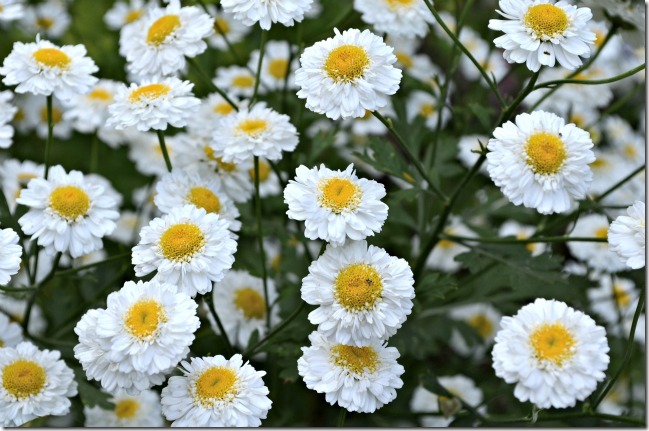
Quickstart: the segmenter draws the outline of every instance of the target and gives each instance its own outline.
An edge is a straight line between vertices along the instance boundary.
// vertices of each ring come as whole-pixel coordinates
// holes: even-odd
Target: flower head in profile
[[[627,215],[621,215],[612,222],[608,231],[608,240],[611,251],[612,249],[626,265],[632,269],[637,269],[645,267],[645,220],[646,216],[645,203],[641,201],[636,201],[633,205],[627,208]]]
[[[233,14],[234,18],[240,21],[247,26],[252,26],[259,22],[260,27],[264,30],[270,30],[272,23],[279,23],[289,27],[293,26],[295,22],[300,22],[304,19],[304,15],[312,6],[313,0],[293,0],[289,1],[279,0],[222,0],[221,5],[226,13]]]
[[[0,286],[5,286],[9,283],[11,276],[17,273],[21,265],[22,247],[18,244],[19,240],[17,233],[12,229],[8,228],[6,229],[0,229]]]
[[[110,400],[115,406],[111,411],[98,406],[90,407],[84,405],[85,427],[161,427],[165,426],[161,411],[160,395],[154,390],[145,390],[136,395],[130,395],[125,392],[120,390],[113,395]]]
[[[607,242],[581,242],[571,241],[566,244],[572,255],[594,269],[611,273],[625,270],[627,266],[611,248]],[[607,216],[600,214],[587,214],[579,218],[568,234],[569,236],[591,238],[597,238],[605,241],[608,236],[610,226]],[[641,235],[644,236],[644,227]],[[644,260],[644,249],[642,255]]]

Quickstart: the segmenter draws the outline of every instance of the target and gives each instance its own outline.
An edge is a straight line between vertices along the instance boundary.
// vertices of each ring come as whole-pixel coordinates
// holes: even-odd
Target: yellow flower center
[[[340,270],[334,281],[334,285],[335,289],[334,296],[337,302],[348,311],[356,312],[371,309],[381,297],[382,291],[382,279],[378,272],[373,266],[362,263],[357,264],[352,264]]]
[[[145,102],[154,100],[169,93],[171,89],[168,85],[159,83],[155,83],[153,84],[145,85],[138,88],[132,91],[129,96],[129,103],[135,103],[145,101]]]
[[[60,50],[55,48],[42,48],[33,53],[33,57],[39,65],[48,67],[53,68],[66,69],[69,67],[72,60],[67,54]]]
[[[154,22],[149,29],[147,36],[147,44],[152,45],[159,46],[177,29],[182,26],[178,15],[171,14],[169,15],[165,15]]]
[[[213,107],[213,112],[214,112],[220,115],[227,115],[231,113],[234,109],[230,104],[226,102],[223,102],[218,104]]]
[[[53,107],[52,110],[52,123],[54,124],[58,124],[62,119],[62,111],[58,109]],[[40,117],[42,122],[47,123],[48,121],[47,107],[45,106],[41,108],[40,113]]]
[[[202,208],[209,213],[219,213],[221,209],[221,204],[219,198],[210,190],[204,187],[192,187],[186,197],[186,199],[190,202],[197,207]]]
[[[436,109],[436,107],[432,104],[425,104],[421,106],[420,111],[420,115],[426,118],[435,113]]]
[[[132,419],[137,413],[140,407],[139,401],[131,398],[127,398],[120,401],[115,405],[114,412],[118,419]]]
[[[619,308],[624,308],[629,305],[631,301],[631,297],[629,293],[622,288],[622,286],[615,284],[613,287],[613,292],[616,303]]]
[[[196,381],[195,386],[195,393],[194,397],[197,402],[204,406],[212,406],[215,402],[231,400],[237,393],[237,376],[231,369],[223,367],[210,367],[201,374]]]
[[[327,208],[338,215],[344,211],[352,211],[356,209],[361,202],[362,192],[361,188],[352,181],[344,178],[330,178],[320,182],[319,187],[321,193],[319,199],[320,205]]]
[[[638,153],[636,148],[631,144],[628,144],[623,147],[623,150],[626,156],[633,159],[637,157]]]
[[[252,76],[246,75],[238,75],[233,78],[232,83],[233,86],[241,88],[245,88],[252,87],[254,84],[254,79]]]
[[[36,362],[20,359],[4,367],[2,374],[3,387],[9,394],[19,399],[22,399],[39,394],[46,384],[47,376],[44,368]]]
[[[534,352],[536,358],[541,361],[549,361],[560,367],[573,356],[576,342],[573,336],[563,324],[558,323],[552,324],[544,324],[539,326],[530,336],[529,340]]]
[[[564,10],[557,6],[550,4],[539,4],[529,8],[523,18],[525,26],[529,29],[539,38],[545,40],[553,38],[562,34],[568,29],[569,23],[569,19]]]
[[[236,168],[236,163],[224,162],[221,157],[215,157],[214,152],[212,148],[208,146],[204,146],[203,148],[206,158],[217,163],[218,169],[227,172],[233,172]]]
[[[214,22],[214,29],[217,33],[221,33],[226,34],[230,31],[230,27],[228,23],[225,19],[221,18],[216,18]]]
[[[162,235],[160,241],[160,246],[164,257],[170,260],[178,262],[187,262],[197,253],[201,250],[205,243],[205,239],[203,234],[197,225],[189,223],[180,223],[170,226]]]
[[[266,121],[262,119],[249,118],[242,121],[238,124],[237,129],[241,132],[249,136],[257,137],[266,130],[268,125]]]
[[[597,238],[607,238],[608,234],[608,227],[601,227],[596,230],[595,229],[594,236]]]
[[[259,182],[262,183],[266,181],[270,176],[271,168],[269,164],[264,162],[260,160],[259,163]],[[254,167],[249,170],[249,174],[250,178],[254,181],[255,177],[255,172]]]
[[[235,293],[234,303],[237,308],[242,311],[246,319],[261,319],[265,317],[266,313],[266,303],[262,295],[254,289],[245,286],[244,288],[238,289]]]
[[[20,122],[24,120],[25,118],[25,114],[23,110],[19,108],[18,108],[14,116],[13,120],[16,122]]]
[[[527,163],[532,169],[534,173],[545,175],[556,174],[563,165],[567,156],[565,146],[560,137],[554,134],[545,132],[532,134],[529,138],[525,150]]]
[[[54,20],[50,18],[44,17],[40,17],[36,19],[36,25],[41,28],[45,30],[46,30],[50,29],[53,25],[54,24]]]
[[[331,354],[334,365],[343,368],[349,372],[360,374],[367,372],[373,373],[377,370],[379,363],[378,353],[371,346],[361,347],[350,346],[342,344],[338,344],[331,348]]]
[[[478,332],[482,338],[486,339],[493,331],[493,324],[491,320],[484,314],[475,314],[468,319],[468,324]]]
[[[594,43],[597,48],[599,48],[603,43],[606,38],[607,34],[606,32],[600,31],[595,31],[596,39]]]
[[[164,310],[161,304],[152,299],[144,299],[133,304],[125,314],[124,323],[128,332],[136,338],[143,340],[153,336],[161,324],[167,321]]]
[[[595,170],[599,170],[609,166],[609,162],[606,160],[601,158],[597,158],[594,162],[590,163],[589,166],[590,167]]]
[[[447,250],[453,247],[456,244],[452,241],[447,239],[442,239],[438,241],[437,246],[441,248],[442,249]],[[444,233],[447,235],[454,235],[457,233],[455,229],[447,228],[449,229],[444,229]]]
[[[385,0],[390,8],[393,9],[400,7],[408,6],[412,5],[415,1],[416,0]]]
[[[396,52],[395,55],[400,63],[407,68],[412,68],[414,64],[413,60],[411,56],[405,53],[401,52]]]
[[[143,10],[141,9],[137,9],[135,10],[129,11],[125,17],[125,23],[128,24],[132,23],[138,20],[143,14]]]
[[[533,253],[535,249],[535,243],[528,243],[526,244],[525,245],[526,249],[531,253]],[[519,233],[515,236],[519,240],[527,239],[528,237],[529,236],[523,233]]]
[[[62,186],[57,188],[51,193],[49,201],[51,209],[59,216],[68,220],[69,221],[74,221],[81,217],[85,216],[88,212],[90,208],[90,199],[86,192],[77,186]]]
[[[97,100],[105,102],[113,101],[113,97],[112,93],[104,89],[98,88],[96,88],[86,96],[90,99]]]
[[[332,50],[329,54],[325,62],[324,68],[328,76],[337,83],[341,82],[348,83],[362,77],[370,63],[370,60],[364,48],[353,45],[343,45]]]
[[[277,79],[282,79],[286,77],[288,70],[288,59],[274,59],[269,63],[268,67],[268,71],[270,75]]]
[[[585,125],[585,117],[581,114],[572,114],[569,119],[569,122],[573,123],[578,127],[583,129]]]

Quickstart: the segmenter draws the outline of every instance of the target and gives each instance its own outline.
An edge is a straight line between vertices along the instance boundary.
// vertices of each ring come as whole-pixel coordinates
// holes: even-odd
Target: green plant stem
[[[540,237],[520,239],[492,237],[468,237],[452,235],[440,234],[441,238],[453,241],[471,241],[483,243],[508,244],[519,244],[542,243],[578,242],[607,242],[607,238],[587,237],[554,236],[546,237]]]
[[[225,92],[215,85],[209,77],[203,70],[198,63],[194,58],[186,58],[187,62],[194,68],[203,80],[211,89],[219,94],[235,111],[239,111],[239,107],[231,100]]]
[[[267,40],[268,34],[267,30],[262,30],[259,51],[259,56],[255,78],[254,88],[252,98],[251,96],[250,106],[254,105],[257,99],[261,73],[265,51],[265,45]]]
[[[215,309],[213,301],[213,297],[212,293],[209,293],[203,298],[209,309],[211,314],[212,314],[224,340],[230,357],[236,353],[231,343],[223,325]]]
[[[164,133],[164,131],[160,130],[156,130],[160,146],[165,162],[168,172],[172,172],[172,167],[171,163],[165,142]]]
[[[51,94],[46,97],[47,111],[48,133],[45,149],[44,158],[44,163],[45,167],[44,173],[44,177],[47,181],[50,165],[50,155],[53,138],[53,126],[54,128],[52,110],[53,99],[53,95]]]
[[[448,201],[446,197],[434,184],[417,157],[413,154],[408,146],[403,139],[394,128],[392,122],[383,117],[379,112],[373,110],[372,114],[387,127],[395,139],[395,141],[391,141],[398,151],[406,156],[407,161],[413,164],[419,173],[428,184],[432,192],[438,197],[444,201]]]
[[[119,260],[131,256],[131,252],[123,253],[109,257],[101,261],[92,263],[78,267],[56,272],[55,276],[68,276],[87,269],[102,265],[109,262]]]
[[[259,342],[245,351],[244,356],[250,357],[262,346],[272,338],[279,333],[291,323],[302,311],[305,307],[305,302],[300,300],[300,305],[289,317],[284,320],[271,331],[262,339]]]
[[[262,205],[259,190],[259,157],[254,155],[255,191],[255,207],[257,223],[257,232],[258,242],[260,250],[264,295],[266,310],[266,326],[268,331],[270,331],[270,305],[268,291],[268,285],[266,265],[266,258],[263,243],[262,210]]]
[[[27,292],[31,292],[36,290],[36,287],[30,286],[16,287],[0,286],[0,291],[7,292],[16,293]]]
[[[346,409],[341,407],[340,410],[339,416],[337,422],[337,427],[339,428],[344,427],[345,423],[347,410]]]
[[[586,80],[566,79],[549,81],[541,83],[535,86],[534,90],[545,88],[555,88],[555,86],[566,84],[593,85],[598,85],[607,84],[619,81],[635,74],[645,69],[646,65],[642,64],[628,71],[610,78],[597,80]]]
[[[529,94],[534,91],[536,82],[539,76],[540,72],[537,72],[533,74],[525,88],[511,104],[504,110],[499,118],[496,123],[497,128],[510,119],[515,111]]]
[[[595,202],[599,202],[619,188],[632,179],[636,175],[644,170],[645,170],[646,166],[644,165],[639,167],[633,171],[628,175],[619,181],[599,196],[594,199]]]
[[[91,143],[90,155],[89,166],[89,172],[97,172],[98,167],[99,153],[99,139],[96,133],[92,136]]]
[[[38,295],[43,286],[52,279],[58,266],[62,253],[58,252],[55,257],[52,268],[46,277],[35,286],[35,289],[32,294],[28,300],[25,311],[23,322],[23,331],[26,336],[29,336],[29,332],[28,327],[31,316],[32,309]]]

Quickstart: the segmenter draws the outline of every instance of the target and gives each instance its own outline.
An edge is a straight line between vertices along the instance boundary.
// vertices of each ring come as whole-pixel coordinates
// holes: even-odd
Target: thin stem
[[[47,181],[49,171],[50,163],[50,153],[52,144],[53,136],[53,126],[54,128],[52,111],[53,95],[51,94],[46,96],[47,110],[48,134],[46,142],[44,157],[44,162],[45,168],[44,177]]]
[[[471,241],[484,243],[507,244],[518,244],[541,243],[579,242],[607,242],[607,238],[589,237],[552,236],[548,237],[526,238],[522,239],[506,238],[501,238],[497,237],[493,238],[487,237],[468,237],[452,235],[440,234],[441,238],[453,241]]]
[[[598,85],[607,84],[619,81],[635,74],[645,69],[647,65],[643,64],[628,71],[610,78],[597,80],[590,80],[568,79],[556,80],[544,82],[536,86],[534,90],[545,88],[554,88],[554,86],[565,84],[594,85]]]
[[[261,38],[259,52],[259,57],[258,61],[255,81],[253,93],[252,98],[251,96],[250,106],[253,106],[256,101],[257,96],[260,82],[261,71],[263,62],[263,58],[265,53],[265,46],[268,36],[268,32],[262,29]]]
[[[636,175],[646,169],[645,165],[639,167],[611,187],[599,196],[595,198],[595,202],[599,202],[619,188],[632,179]]]
[[[239,107],[231,100],[225,92],[215,85],[213,81],[209,77],[203,70],[198,63],[194,58],[187,58],[187,62],[194,68],[203,80],[212,90],[217,92],[230,106],[232,106],[235,111],[239,111]]]
[[[255,206],[257,222],[257,232],[258,242],[260,250],[264,295],[266,310],[266,326],[268,331],[270,331],[270,305],[268,291],[268,286],[266,264],[266,258],[263,243],[262,211],[262,205],[259,190],[259,157],[254,155],[255,189]]]
[[[168,171],[170,172],[172,171],[172,167],[171,163],[165,142],[164,133],[165,132],[161,130],[157,130],[157,134],[160,146],[165,162]]]
[[[90,155],[89,166],[89,172],[97,172],[99,156],[99,140],[97,134],[95,133],[92,138],[91,143]]]
[[[503,112],[500,118],[496,123],[496,127],[501,126],[505,122],[509,120],[515,111],[529,94],[534,91],[536,82],[538,78],[540,73],[536,72],[532,76],[530,80],[525,88],[519,95]]]
[[[62,271],[57,271],[55,276],[68,276],[87,269],[102,265],[109,262],[119,260],[130,256],[132,252],[128,252],[116,255],[115,255],[101,261],[92,263],[75,268],[70,269]]]
[[[344,408],[340,408],[340,411],[339,416],[337,422],[337,427],[339,428],[344,427],[345,423],[347,410]]]
[[[29,337],[29,332],[28,327],[31,315],[31,312],[37,296],[44,285],[53,277],[56,270],[58,266],[62,253],[60,252],[55,256],[52,268],[48,275],[40,282],[39,282],[34,291],[28,300],[23,321],[23,332]]]
[[[255,345],[247,350],[244,354],[244,356],[251,356],[262,346],[272,338],[279,333],[286,327],[301,313],[305,306],[305,302],[300,300],[300,305],[288,318],[283,321],[278,325],[271,331],[261,340]]]
[[[235,351],[231,343],[223,325],[215,309],[213,302],[213,294],[209,293],[203,298],[215,320],[218,327],[223,337],[230,356],[234,355]]]

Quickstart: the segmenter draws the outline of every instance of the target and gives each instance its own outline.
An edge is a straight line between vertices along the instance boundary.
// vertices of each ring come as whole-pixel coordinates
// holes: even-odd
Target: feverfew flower
[[[9,148],[12,144],[12,139],[14,134],[14,130],[10,122],[12,120],[18,109],[10,103],[10,102],[13,97],[13,93],[10,91],[0,92],[0,148]]]
[[[156,391],[150,390],[146,390],[136,395],[129,395],[123,391],[118,391],[111,399],[115,406],[113,410],[105,410],[99,406],[89,407],[84,405],[85,427],[161,427],[165,426],[161,411],[160,397]]]
[[[114,30],[119,30],[126,26],[136,22],[145,16],[149,9],[153,8],[154,4],[152,1],[146,2],[143,0],[131,0],[126,2],[122,1],[116,1],[106,13],[103,18],[109,29]]]
[[[140,215],[136,212],[128,210],[120,211],[120,216],[116,223],[116,228],[107,238],[128,246],[133,244],[135,242],[139,232],[143,226],[147,225],[150,220],[145,214]]]
[[[382,342],[375,339],[367,346],[357,347],[333,342],[316,330],[309,335],[311,347],[302,347],[303,354],[298,360],[298,372],[308,388],[325,394],[326,401],[332,405],[336,403],[351,412],[372,413],[397,398],[396,390],[404,386],[400,376],[406,371],[397,361],[400,355],[396,348],[385,346]]]
[[[71,22],[71,17],[67,10],[65,3],[58,0],[47,0],[34,6],[27,6],[22,21],[23,29],[32,35],[41,34],[49,38],[59,38],[65,33]]]
[[[295,22],[300,22],[304,19],[304,15],[311,7],[313,0],[292,0],[289,2],[281,0],[222,0],[221,5],[226,13],[233,14],[235,19],[240,21],[247,26],[252,26],[259,22],[260,27],[264,30],[269,30],[272,23],[279,23],[289,27],[293,26]]]
[[[529,70],[536,72],[542,65],[554,67],[556,59],[565,69],[574,70],[582,64],[580,57],[589,58],[591,53],[589,45],[595,43],[596,35],[588,29],[587,23],[592,17],[591,9],[585,7],[579,8],[561,0],[554,4],[546,0],[500,0],[499,4],[502,11],[496,11],[507,20],[490,20],[488,28],[506,33],[494,40],[496,47],[505,49],[503,56],[510,63],[525,63]]]
[[[532,226],[522,225],[517,222],[512,220],[508,220],[501,225],[499,229],[499,236],[502,237],[513,236],[517,239],[527,239],[536,233],[536,228]],[[547,249],[547,244],[543,243],[527,243],[525,246],[532,256],[537,256],[543,253]]]
[[[273,170],[268,161],[261,159],[259,161],[259,194],[261,198],[278,195],[282,192],[282,189],[278,175]],[[249,169],[250,182],[254,184],[255,178],[254,166]]]
[[[213,80],[214,85],[218,88],[227,89],[230,95],[248,98],[253,96],[256,78],[254,74],[247,68],[240,66],[233,65],[228,67],[220,67],[216,69],[215,77]],[[263,94],[264,90],[264,86],[258,86],[258,94]]]
[[[46,98],[29,94],[24,97],[24,113],[27,127],[35,130],[39,138],[46,139],[48,135],[48,115]],[[64,118],[66,110],[65,106],[57,98],[53,98],[52,105],[52,117],[53,129],[52,133],[54,137],[66,140],[70,138],[72,134],[72,123]]]
[[[435,130],[439,121],[438,116],[442,115],[441,125],[444,127],[450,118],[450,111],[444,108],[437,97],[425,91],[416,90],[412,92],[407,100],[406,105],[408,120],[412,121],[415,117],[420,116],[425,119],[425,125],[429,128]]]
[[[540,214],[562,213],[570,209],[571,199],[583,199],[592,180],[592,172],[587,165],[596,159],[591,149],[593,144],[588,133],[572,124],[565,124],[564,120],[554,114],[541,111],[536,111],[530,114],[524,113],[517,116],[514,123],[509,121],[494,131],[494,137],[488,142],[487,167],[493,181],[513,204],[537,209]]]
[[[430,268],[446,272],[456,272],[462,267],[462,263],[455,260],[455,257],[469,250],[467,246],[448,239],[439,240],[427,259],[425,265]],[[471,230],[457,217],[451,217],[449,225],[442,232],[447,235],[454,235],[468,237],[477,235]],[[418,245],[418,239],[415,243]]]
[[[172,209],[167,215],[154,219],[140,231],[140,243],[133,248],[132,261],[135,266],[135,273],[139,278],[157,270],[154,280],[172,284],[181,292],[194,297],[197,293],[204,294],[212,290],[212,283],[222,280],[226,273],[232,266],[237,245],[228,229],[229,222],[217,215],[191,205]]]
[[[236,19],[231,14],[221,11],[217,11],[215,7],[208,5],[208,9],[213,18],[214,22],[213,26],[214,30],[213,35],[208,38],[209,45],[216,49],[223,51],[228,50],[228,47],[222,34],[224,34],[228,41],[232,44],[238,43],[248,34],[251,29]]]
[[[284,191],[284,201],[289,207],[287,213],[288,217],[296,220],[305,221],[305,236],[310,239],[321,239],[335,246],[343,245],[347,238],[354,240],[361,240],[380,231],[387,217],[388,207],[381,200],[386,194],[384,186],[375,181],[357,177],[351,163],[344,171],[332,171],[322,164],[318,167],[310,169],[303,165],[297,168],[295,180],[290,180]]]
[[[307,303],[320,306],[308,315],[309,321],[315,325],[319,325],[318,331],[336,342],[357,346],[369,345],[374,340],[385,340],[395,334],[410,313],[413,305],[412,300],[415,296],[412,271],[406,261],[389,255],[385,250],[371,245],[367,245],[366,241],[351,241],[341,247],[335,248],[329,245],[321,256],[309,266],[309,273],[302,281],[301,296]]]
[[[377,33],[386,33],[392,36],[399,36],[412,38],[417,37],[425,37],[428,32],[428,25],[434,23],[435,19],[423,0],[354,0],[354,9],[361,13],[361,17],[364,22],[372,25]]]
[[[283,90],[286,82],[286,88],[291,89],[295,89],[294,75],[293,71],[296,69],[297,61],[295,58],[289,65],[290,53],[290,44],[286,41],[268,41],[264,48],[264,56],[262,60],[262,65],[260,77],[261,82],[269,91],[279,90]],[[250,69],[256,71],[259,59],[259,50],[256,50],[251,53],[248,65]]]
[[[402,75],[401,70],[393,66],[397,60],[392,48],[385,44],[382,39],[368,30],[349,29],[340,33],[336,28],[334,36],[305,49],[300,59],[301,66],[295,73],[295,84],[301,88],[296,95],[300,98],[306,99],[306,107],[314,112],[323,114],[332,119],[355,117],[362,117],[368,110],[372,111],[385,107],[388,102],[388,96],[395,94],[399,87]]]
[[[115,94],[121,83],[115,81],[102,79],[98,81],[89,93],[82,95],[77,95],[70,100],[67,104],[67,109],[63,114],[64,120],[71,122],[73,127],[77,130],[83,133],[93,133],[99,129],[106,128],[105,124],[109,115],[108,110],[108,106],[113,103]]]
[[[16,20],[21,18],[24,14],[24,9],[23,0],[0,0],[0,22],[8,22]]]
[[[610,275],[603,274],[598,278],[599,286],[596,288],[591,288],[587,290],[587,295],[591,305],[591,309],[605,320],[611,327],[616,328],[620,318],[625,319],[635,311],[634,305],[637,305],[638,292],[635,288],[635,283],[629,279],[625,279]]]
[[[42,40],[37,36],[35,43],[26,43],[18,42],[14,43],[12,51],[4,60],[3,65],[0,69],[0,75],[4,75],[3,84],[8,85],[17,85],[15,92],[20,93],[30,93],[49,96],[53,93],[61,100],[68,100],[77,94],[86,94],[97,81],[91,74],[99,70],[92,59],[86,56],[86,48],[82,45],[66,45],[59,47],[46,40]]]
[[[539,408],[563,408],[572,407],[579,401],[586,399],[597,387],[597,383],[605,378],[604,371],[608,368],[609,358],[608,354],[609,349],[604,328],[597,326],[592,318],[560,301],[538,298],[535,302],[522,307],[514,317],[503,317],[493,350],[493,365],[497,376],[502,378],[508,383],[517,383],[513,395],[522,402],[529,401]]]
[[[608,242],[581,242],[571,241],[567,243],[568,248],[573,256],[587,264],[591,268],[607,272],[618,272],[626,269],[627,267],[624,261],[620,259],[609,247]],[[589,214],[579,218],[575,224],[573,229],[569,232],[569,236],[592,238],[606,239],[608,235],[609,225],[608,219],[605,215],[595,214]],[[644,237],[644,230],[642,234]],[[644,251],[642,253],[644,257]]]
[[[0,348],[0,425],[4,427],[17,427],[38,417],[66,415],[70,410],[71,403],[69,398],[77,395],[77,384],[74,378],[74,373],[60,358],[60,351],[40,350],[29,342],[22,342],[15,347]]]
[[[22,247],[18,244],[19,240],[17,233],[12,229],[8,228],[6,229],[0,229],[0,286],[5,286],[9,283],[11,276],[17,273],[21,265]]]
[[[482,342],[469,344],[458,330],[454,330],[451,335],[450,344],[454,350],[463,355],[469,355],[478,358],[482,358],[489,347],[493,342],[497,331],[499,322],[502,317],[501,313],[489,303],[479,303],[455,307],[449,312],[449,316],[455,320],[464,322],[474,330]]]
[[[14,347],[23,340],[23,335],[22,328],[19,324],[14,322],[10,320],[9,316],[3,313],[0,313],[0,348],[9,347]]]
[[[410,408],[412,412],[420,413],[443,413],[443,416],[420,416],[422,426],[427,427],[448,427],[451,422],[455,419],[455,413],[461,409],[461,406],[455,397],[459,397],[463,401],[471,406],[475,407],[481,404],[483,400],[483,395],[482,390],[475,385],[474,381],[463,375],[438,377],[438,382],[442,386],[450,393],[454,395],[452,399],[433,393],[421,386],[417,386],[413,393],[413,397],[410,402]],[[442,411],[440,412],[440,406],[442,407]],[[453,413],[449,417],[448,413]]]
[[[115,227],[114,220],[118,219],[117,204],[114,198],[106,194],[103,186],[86,180],[81,172],[72,170],[69,174],[59,165],[51,167],[48,179],[40,178],[33,178],[21,193],[16,203],[30,207],[29,211],[18,220],[24,233],[32,236],[32,240],[38,239],[38,244],[42,246],[49,255],[58,252],[68,252],[74,258],[102,248],[102,237],[112,232]]]
[[[266,371],[256,371],[248,362],[244,364],[240,353],[227,360],[221,354],[213,357],[192,358],[190,362],[183,361],[180,369],[184,375],[170,377],[167,386],[162,389],[162,410],[165,417],[172,422],[172,427],[260,427],[261,419],[265,419],[273,402],[268,398],[269,391],[262,379]]]
[[[9,316],[11,320],[22,325],[24,319],[27,306],[27,299],[19,299],[0,293],[0,312]],[[30,334],[42,335],[47,327],[47,322],[44,317],[41,309],[38,304],[34,304],[31,313],[28,329]],[[42,265],[43,267],[47,267],[49,265]],[[39,266],[39,272],[39,276],[41,271]],[[43,257],[43,254],[38,253]],[[36,280],[39,280],[38,275]]]
[[[192,89],[194,84],[187,81],[182,81],[174,76],[169,78],[144,80],[140,85],[133,83],[128,87],[121,85],[114,97],[115,102],[108,107],[110,117],[106,125],[113,126],[119,130],[136,125],[138,131],[147,131],[151,129],[160,130],[166,130],[168,125],[175,127],[183,127],[187,125],[187,120],[195,114],[201,101],[193,96]]]
[[[622,215],[612,222],[608,231],[608,241],[610,249],[615,252],[622,261],[626,263],[626,266],[632,269],[637,269],[645,267],[645,218],[646,216],[645,203],[641,201],[637,201],[626,209],[628,216]]]
[[[128,157],[134,163],[137,170],[144,175],[149,175],[162,176],[169,172],[168,171],[158,138],[156,134],[149,132],[147,133],[137,132],[130,143],[129,148]],[[165,137],[165,143],[170,160],[173,166],[176,166],[176,148],[178,139],[177,135]]]
[[[231,113],[235,112],[235,108],[222,96],[217,93],[213,93],[202,99],[200,105],[195,115],[188,119],[188,125],[189,135],[187,140],[194,141],[198,139],[205,140],[211,140],[212,135],[219,126],[222,119]],[[230,94],[230,100],[236,99]]]

